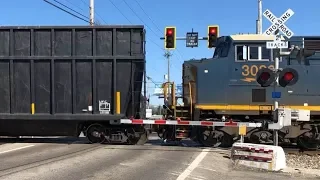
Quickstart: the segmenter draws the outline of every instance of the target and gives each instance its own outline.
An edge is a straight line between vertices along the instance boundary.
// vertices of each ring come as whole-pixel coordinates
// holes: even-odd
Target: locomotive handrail
[[[193,98],[192,93],[192,89],[190,88],[192,88],[190,80],[188,83],[189,87],[189,91],[190,105],[190,117],[194,117],[192,116],[193,112],[193,103],[192,96]]]
[[[172,88],[171,86],[171,100],[172,106],[171,106],[173,110],[174,114],[174,117],[176,117],[176,99],[175,90],[175,86],[174,82],[170,83],[169,84],[169,88],[171,84]]]

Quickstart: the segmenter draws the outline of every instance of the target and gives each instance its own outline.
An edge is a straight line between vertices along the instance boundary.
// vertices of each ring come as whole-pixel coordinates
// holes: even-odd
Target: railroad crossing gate
[[[268,27],[264,33],[264,35],[276,35],[276,36],[273,42],[268,42],[266,43],[267,49],[273,49],[284,48],[288,48],[288,42],[286,41],[281,41],[282,35],[277,33],[280,31],[289,39],[295,34],[284,24],[294,15],[294,11],[289,8],[286,12],[279,17],[279,18],[274,15],[269,9],[266,9],[263,14],[265,18],[269,20],[272,24],[269,28]]]

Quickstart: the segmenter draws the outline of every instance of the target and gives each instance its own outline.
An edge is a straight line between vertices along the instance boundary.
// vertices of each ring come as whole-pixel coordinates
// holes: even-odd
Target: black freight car
[[[143,26],[77,26],[73,27],[67,26],[56,26],[52,27],[42,26],[33,27],[21,26],[14,27],[2,26],[0,32],[0,136],[78,136],[83,131],[92,143],[111,142],[126,142],[137,143],[146,139],[146,133],[144,128],[127,125],[112,125],[114,121],[124,118],[134,117],[139,119],[142,89],[145,75],[145,30]]]

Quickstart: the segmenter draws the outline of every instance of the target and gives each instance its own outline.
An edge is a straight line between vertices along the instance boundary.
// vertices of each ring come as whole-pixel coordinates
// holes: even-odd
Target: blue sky
[[[153,82],[162,82],[167,69],[167,64],[162,52],[163,41],[158,38],[163,35],[165,26],[177,26],[177,36],[185,36],[185,33],[194,28],[194,31],[198,31],[200,36],[206,36],[207,26],[213,24],[218,24],[220,27],[220,35],[227,35],[241,33],[255,33],[255,22],[257,18],[257,0],[198,0],[196,1],[186,0],[95,0],[95,19],[102,24],[142,24],[146,25],[147,37],[147,75],[153,79]],[[0,25],[85,25],[88,24],[46,3],[42,0],[10,0],[2,2]],[[295,13],[291,19],[285,23],[296,35],[317,35],[319,24],[316,20],[320,15],[319,7],[320,5],[320,0],[306,0],[307,3],[300,3],[289,0],[263,0],[263,10],[268,9],[272,11],[277,17],[281,15],[290,7]],[[173,53],[171,68],[171,79],[178,83],[181,83],[181,69],[183,61],[189,59],[211,57],[214,50],[207,49],[205,41],[199,41],[199,48],[185,48],[185,41],[178,41],[177,48]],[[89,0],[57,0],[88,16],[89,12],[88,8]],[[263,17],[263,31],[270,26],[269,22]],[[150,99],[154,105],[161,102],[154,97]],[[154,91],[154,84],[149,83],[149,91]],[[143,10],[141,9],[136,1],[138,1]],[[120,9],[121,13],[117,10],[116,6]],[[126,1],[129,7],[123,2]],[[130,8],[136,12],[134,14]]]

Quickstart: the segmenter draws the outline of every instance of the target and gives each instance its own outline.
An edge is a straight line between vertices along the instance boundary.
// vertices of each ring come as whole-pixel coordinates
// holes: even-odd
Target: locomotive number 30
[[[270,65],[267,67],[267,65],[250,65],[252,66],[247,65],[243,65],[242,68],[242,75],[245,76],[256,76],[257,72],[261,69],[263,68],[268,68],[272,70],[274,69],[274,65]]]

